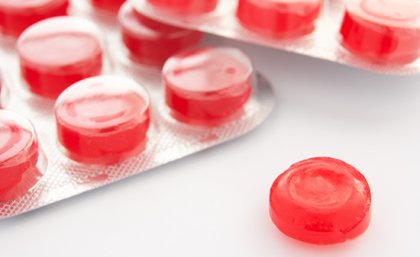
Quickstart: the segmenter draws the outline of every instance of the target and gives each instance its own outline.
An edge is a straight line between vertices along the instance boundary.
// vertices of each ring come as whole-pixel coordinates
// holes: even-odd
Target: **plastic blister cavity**
[[[183,14],[194,15],[200,14],[207,13],[215,9],[219,0],[146,0],[151,4],[159,7],[165,10],[183,15]]]
[[[41,176],[41,172],[37,166],[39,158],[40,152],[38,148],[38,141],[32,124],[24,118],[14,113],[0,109],[0,202],[8,201],[26,194],[36,183]]]
[[[197,45],[200,41],[202,37],[202,33],[200,32],[178,28],[161,23],[148,18],[140,14],[134,9],[130,3],[125,3],[119,11],[118,18],[121,29],[121,38],[128,52],[130,59],[140,64],[157,67],[161,67],[170,56],[181,50]]]
[[[166,63],[163,69],[163,78],[165,89],[165,95],[166,103],[171,110],[172,116],[181,122],[203,126],[213,126],[234,118],[241,114],[243,105],[249,100],[252,91],[251,80],[253,70],[250,59],[239,50],[232,48],[201,48],[183,52],[171,57]]]
[[[103,48],[100,38],[100,32],[98,27],[89,21],[81,18],[71,17],[59,17],[44,20],[29,27],[19,38],[16,46],[19,58],[21,74],[30,91],[39,96],[50,98],[55,98],[66,88],[72,84],[82,79],[100,74],[103,66],[102,60]]]
[[[55,107],[55,114],[58,139],[66,155],[71,159],[81,163],[102,164],[113,164],[130,158],[140,154],[145,148],[150,121],[150,102],[148,94],[140,85],[133,81],[124,77],[110,76],[99,76],[83,80],[73,85],[64,91],[57,100]]]
[[[384,1],[364,0],[350,0],[347,5],[343,23],[340,32],[342,36],[342,44],[345,48],[359,56],[373,62],[379,63],[401,65],[415,61],[420,57],[420,1],[416,0],[408,1],[404,1],[388,0]]]
[[[285,0],[281,1],[271,0],[239,0],[236,15],[239,22],[246,28],[257,33],[273,37],[286,38],[298,37],[309,34],[315,29],[315,23],[321,11],[322,0],[309,0],[295,1]]]

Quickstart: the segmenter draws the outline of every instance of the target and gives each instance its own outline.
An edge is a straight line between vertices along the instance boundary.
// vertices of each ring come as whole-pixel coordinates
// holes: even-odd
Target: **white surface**
[[[325,256],[332,257],[397,257],[420,257],[419,233],[420,229],[420,127],[420,77],[393,77],[374,74],[296,55],[220,39],[218,43],[239,46],[253,57],[256,67],[269,77],[275,87],[278,103],[272,116],[262,127],[245,137],[124,181],[21,216],[0,222],[0,257],[25,257],[58,256],[62,257],[97,256],[105,257],[132,256],[253,257],[307,257]],[[372,222],[367,232],[357,239],[343,244],[331,246],[315,246],[297,242],[282,235],[271,223],[268,213],[268,191],[275,178],[292,163],[313,156],[330,156],[342,159],[357,167],[368,178],[373,195]]]

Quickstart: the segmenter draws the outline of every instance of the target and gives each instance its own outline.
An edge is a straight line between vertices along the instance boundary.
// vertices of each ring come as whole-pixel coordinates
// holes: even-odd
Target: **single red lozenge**
[[[272,37],[296,37],[306,35],[310,33],[314,30],[316,21],[320,13],[322,2],[322,0],[303,0],[299,1],[293,0],[239,0],[236,14],[239,21],[243,26],[250,30],[260,34]]]
[[[140,63],[152,66],[161,67],[168,58],[181,50],[195,45],[199,43],[202,37],[202,33],[195,31],[188,30],[166,25],[143,16],[137,12],[135,10],[131,4],[127,2],[121,7],[119,14],[119,22],[121,26],[121,34],[123,42],[129,52],[130,58],[139,63]]]
[[[36,167],[38,160],[38,142],[33,128],[30,122],[16,114],[5,110],[0,110],[0,201],[6,201],[14,199],[26,193],[29,189],[33,187],[41,175]]]
[[[64,149],[67,156],[75,161],[88,164],[112,164],[126,160],[139,154],[145,149],[150,121],[149,108],[149,97],[142,87],[132,80],[123,77],[113,76],[99,76],[80,81],[67,89],[58,97],[55,107],[55,112],[58,140]]]
[[[170,58],[163,67],[163,78],[165,87],[166,99],[166,103],[171,110],[172,116],[179,121],[191,124],[203,126],[211,126],[218,125],[231,119],[242,111],[243,107],[250,97],[252,89],[251,82],[251,78],[253,70],[252,65],[248,57],[239,50],[232,48],[224,48],[205,48],[187,51],[176,55]]]
[[[3,34],[16,37],[32,24],[45,19],[57,16],[63,16],[67,15],[67,10],[69,6],[69,0],[0,0],[0,29]]]
[[[20,37],[17,43],[17,49],[19,57],[21,74],[31,92],[42,97],[55,98],[66,88],[79,80],[100,74],[102,69],[102,58],[103,52],[96,25],[85,19],[73,17],[59,17],[45,20],[35,24],[28,28]]]
[[[125,1],[126,0],[91,0],[91,5],[100,10],[107,11],[105,12],[117,13],[118,11]]]
[[[201,14],[210,12],[215,9],[218,3],[218,0],[146,0],[151,4],[164,10],[169,11],[173,13],[180,14]]]
[[[340,31],[341,37],[341,44],[349,51],[360,57],[372,62],[395,65],[407,64],[416,60],[420,55],[420,1],[416,0],[408,1],[384,0],[352,0],[347,3],[346,10]]]
[[[270,213],[272,220],[281,232],[295,239],[314,244],[332,244],[342,242],[357,237],[366,230],[370,222],[371,206],[371,195],[369,186],[363,175],[351,165],[336,159],[323,157],[308,159],[294,164],[277,178],[271,187],[270,196]]]

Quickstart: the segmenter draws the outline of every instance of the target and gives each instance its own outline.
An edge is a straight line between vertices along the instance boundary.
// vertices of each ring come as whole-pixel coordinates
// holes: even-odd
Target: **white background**
[[[92,256],[111,257],[126,256],[261,257],[314,257],[319,256],[348,257],[416,257],[420,255],[420,77],[394,77],[375,74],[284,52],[217,39],[218,44],[239,46],[252,56],[256,67],[269,78],[275,89],[277,104],[270,118],[258,129],[245,137],[118,183],[15,218],[0,221],[0,257],[30,257],[53,256],[67,257]],[[283,236],[271,223],[268,213],[268,195],[271,184],[278,175],[294,162],[314,156],[329,156],[339,158],[357,167],[369,181],[373,196],[372,222],[367,232],[355,240],[334,246],[317,246],[301,243]]]

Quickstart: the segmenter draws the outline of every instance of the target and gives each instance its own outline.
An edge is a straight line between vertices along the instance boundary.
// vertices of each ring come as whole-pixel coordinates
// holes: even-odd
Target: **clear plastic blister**
[[[74,1],[71,11],[72,15],[82,16],[84,18],[70,18],[82,23],[85,30],[89,30],[92,21],[98,24],[93,31],[103,50],[102,57],[103,65],[101,71],[93,77],[80,80],[71,86],[60,88],[60,95],[56,101],[54,96],[47,98],[38,92],[30,89],[21,67],[22,61],[12,43],[2,46],[0,57],[7,65],[1,65],[2,81],[0,86],[1,100],[0,105],[7,111],[0,111],[0,117],[6,117],[3,112],[22,115],[26,121],[27,126],[34,127],[32,135],[37,147],[38,159],[28,158],[30,165],[23,165],[26,170],[35,170],[40,173],[26,172],[32,176],[16,175],[14,181],[29,181],[23,189],[15,190],[16,194],[5,194],[3,189],[13,188],[13,184],[7,184],[4,176],[8,176],[3,160],[4,154],[4,140],[0,138],[0,218],[12,217],[143,172],[246,134],[263,122],[268,116],[274,104],[273,92],[269,83],[264,77],[253,71],[250,63],[244,59],[239,59],[250,71],[240,78],[244,87],[249,88],[252,93],[248,95],[233,109],[221,111],[221,117],[216,117],[217,123],[197,123],[181,120],[173,114],[174,106],[169,107],[167,97],[168,89],[162,81],[160,67],[136,62],[127,53],[114,17],[109,14],[108,26],[102,25],[107,16],[101,13],[98,20],[93,8],[85,9],[86,2]],[[225,91],[213,91],[198,95],[201,101],[219,104],[227,99],[235,99],[235,91],[231,91],[227,82]],[[210,115],[207,109],[199,105],[183,113],[188,117],[197,111],[204,115]],[[222,66],[219,72],[234,77],[239,66],[230,66],[226,67]],[[192,54],[196,51],[218,51],[218,48],[196,48],[180,54]],[[235,52],[232,56],[247,56],[234,49],[224,48],[220,51]],[[43,69],[42,65],[37,65],[38,73],[49,69]],[[48,62],[48,57],[35,60]],[[60,72],[71,66],[62,65]],[[77,59],[78,54],[74,53],[69,57]],[[207,63],[206,58],[199,57],[203,63]],[[0,133],[6,131],[1,124]]]
[[[304,0],[300,1],[280,0],[229,0],[207,1],[169,0],[129,0],[141,14],[172,25],[197,30],[233,39],[288,51],[363,69],[387,74],[404,75],[420,74],[420,1],[416,0],[346,0]]]
[[[19,60],[20,74],[29,90],[35,94],[42,97],[55,99],[63,90],[79,80],[100,74],[105,71],[103,57],[104,53],[104,43],[100,41],[102,37],[99,27],[94,23],[82,18],[72,17],[57,17],[41,21],[33,25],[24,31],[20,36],[16,44],[16,50]]]
[[[9,201],[20,197],[32,188],[37,182],[45,169],[42,153],[38,146],[39,145],[36,133],[30,121],[23,117],[10,111],[0,110],[0,202]]]

